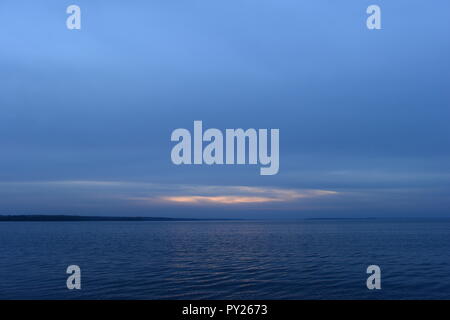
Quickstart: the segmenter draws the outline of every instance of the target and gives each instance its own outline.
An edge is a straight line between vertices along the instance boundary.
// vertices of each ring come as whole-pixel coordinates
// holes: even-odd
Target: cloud
[[[219,205],[245,205],[268,203],[292,203],[298,200],[329,196],[339,194],[335,191],[315,189],[300,189],[269,187],[241,186],[206,185],[174,184],[168,184],[145,182],[123,181],[79,180],[61,180],[59,181],[34,181],[12,182],[0,182],[0,188],[5,190],[12,189],[16,192],[34,194],[39,193],[52,194],[52,199],[70,191],[73,196],[77,195],[81,202],[85,201],[89,202],[93,199],[108,199],[142,205],[189,205],[196,206]]]
[[[224,205],[251,204],[284,202],[292,202],[299,199],[313,198],[338,194],[338,192],[328,190],[300,189],[267,188],[261,187],[239,186],[185,186],[180,186],[175,191],[179,195],[165,195],[145,197],[134,197],[129,199],[135,201],[158,202],[162,202],[178,204],[201,205],[215,204]]]
[[[271,198],[259,197],[232,196],[171,196],[169,197],[162,197],[162,201],[163,200],[170,202],[180,203],[199,204],[211,203],[212,204],[230,204],[253,203],[261,203],[273,201]]]

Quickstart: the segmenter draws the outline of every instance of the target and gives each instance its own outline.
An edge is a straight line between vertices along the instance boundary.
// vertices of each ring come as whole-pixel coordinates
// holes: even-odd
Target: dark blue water
[[[343,221],[268,222],[21,222],[0,222],[0,299],[261,299],[435,299],[450,298],[450,221],[403,221],[373,220]],[[381,266],[381,291],[371,291],[366,288],[366,267],[372,264]],[[72,264],[81,266],[82,290],[66,289],[66,267]]]

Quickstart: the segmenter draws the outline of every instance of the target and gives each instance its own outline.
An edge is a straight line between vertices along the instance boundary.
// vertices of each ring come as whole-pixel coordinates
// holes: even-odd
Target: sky
[[[59,214],[271,219],[329,217],[450,217],[450,36],[450,4],[447,0],[421,1],[341,0],[229,0],[225,1],[195,0],[121,1],[1,0],[0,10],[0,214]],[[170,157],[172,147],[171,132],[179,127],[193,130],[193,120],[202,120],[205,128],[280,129],[280,169],[277,175],[260,176],[259,165],[210,166],[174,165]],[[381,7],[382,30],[368,30],[366,8],[374,3]],[[81,7],[81,30],[68,30],[66,9],[71,3]]]

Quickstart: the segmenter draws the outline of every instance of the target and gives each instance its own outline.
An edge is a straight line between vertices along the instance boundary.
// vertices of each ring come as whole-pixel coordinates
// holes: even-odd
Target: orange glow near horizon
[[[162,200],[178,203],[195,204],[209,203],[214,204],[212,203],[223,204],[231,204],[254,203],[261,203],[278,201],[280,200],[276,199],[267,197],[265,197],[239,196],[173,196],[169,197],[163,197]]]
[[[142,197],[128,197],[127,200],[140,201],[144,203],[169,203],[183,205],[196,205],[200,206],[209,205],[229,205],[250,204],[273,203],[285,203],[299,201],[297,200],[329,196],[339,194],[335,191],[312,189],[301,189],[299,190],[293,189],[271,188],[236,186],[195,186],[191,187],[186,187],[179,190],[180,195],[165,195]]]

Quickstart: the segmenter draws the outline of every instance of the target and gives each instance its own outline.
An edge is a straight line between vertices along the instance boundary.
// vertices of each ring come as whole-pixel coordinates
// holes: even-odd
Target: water
[[[6,222],[0,223],[0,299],[309,299],[450,299],[450,221],[341,220],[325,221],[275,222],[230,222]],[[366,288],[366,267],[372,264],[380,265],[382,275],[382,290],[371,291]],[[72,264],[81,266],[82,290],[66,289],[66,267]]]

